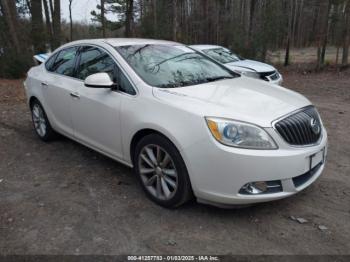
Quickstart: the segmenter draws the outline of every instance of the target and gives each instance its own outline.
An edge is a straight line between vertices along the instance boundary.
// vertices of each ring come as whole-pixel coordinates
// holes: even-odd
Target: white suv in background
[[[281,85],[283,81],[282,75],[278,71],[277,69],[272,66],[265,63],[260,62],[252,60],[243,59],[228,49],[221,46],[211,45],[192,45],[190,47],[206,55],[216,61],[222,64],[231,70],[244,75],[248,77],[259,79],[269,82],[273,84]]]
[[[166,208],[178,206],[195,196],[200,202],[222,205],[247,204],[281,199],[297,193],[309,186],[320,176],[325,164],[327,134],[316,108],[302,95],[278,86],[239,75],[188,47],[176,42],[141,39],[95,39],[77,41],[64,45],[53,52],[45,62],[38,66],[31,68],[25,81],[25,90],[32,115],[33,125],[38,137],[44,141],[51,141],[60,133],[128,166],[133,167],[142,187],[150,199]]]

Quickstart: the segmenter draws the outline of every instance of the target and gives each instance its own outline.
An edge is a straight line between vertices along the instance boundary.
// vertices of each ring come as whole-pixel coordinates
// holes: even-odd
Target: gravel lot
[[[294,72],[285,73],[285,86],[302,93],[317,105],[329,133],[329,152],[327,166],[321,178],[309,188],[294,197],[276,202],[257,205],[246,209],[225,210],[198,204],[194,202],[175,210],[164,209],[147,200],[130,169],[66,138],[48,144],[41,142],[34,134],[20,81],[0,80],[0,254],[203,254],[350,254],[350,71],[340,74],[329,72],[306,74]],[[308,220],[304,223],[293,220],[291,216]]]

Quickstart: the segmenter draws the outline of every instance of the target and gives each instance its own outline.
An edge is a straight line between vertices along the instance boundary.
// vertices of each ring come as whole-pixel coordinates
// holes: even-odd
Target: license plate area
[[[325,148],[324,148],[318,152],[314,154],[309,157],[309,170],[313,169],[316,166],[321,163],[323,164],[324,163],[325,153]]]

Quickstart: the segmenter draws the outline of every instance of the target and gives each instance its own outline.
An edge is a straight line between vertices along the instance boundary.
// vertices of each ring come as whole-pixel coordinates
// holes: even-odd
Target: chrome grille
[[[308,107],[304,109],[283,119],[279,121],[274,125],[276,129],[286,142],[292,145],[298,146],[302,146],[309,145],[317,143],[321,136],[322,129],[319,115],[314,107]]]

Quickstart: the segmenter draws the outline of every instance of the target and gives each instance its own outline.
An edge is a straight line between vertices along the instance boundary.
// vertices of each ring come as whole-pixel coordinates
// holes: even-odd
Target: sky
[[[92,17],[90,13],[92,10],[96,10],[96,5],[101,1],[99,0],[73,0],[72,5],[72,13],[73,21],[90,22],[91,22],[91,17]],[[69,0],[61,0],[61,11],[62,19],[69,21]]]

